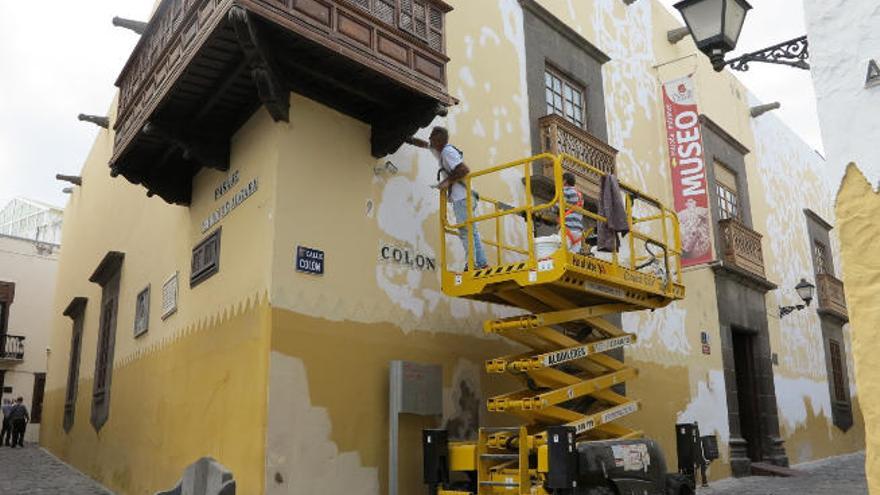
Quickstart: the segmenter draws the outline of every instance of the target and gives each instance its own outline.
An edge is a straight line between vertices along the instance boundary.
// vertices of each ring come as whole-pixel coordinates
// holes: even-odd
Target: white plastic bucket
[[[539,259],[545,259],[551,257],[562,245],[560,236],[556,234],[548,236],[534,238],[536,258]]]

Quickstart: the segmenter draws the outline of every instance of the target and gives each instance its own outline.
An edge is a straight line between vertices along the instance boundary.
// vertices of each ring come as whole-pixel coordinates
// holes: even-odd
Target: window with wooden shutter
[[[75,416],[75,410],[78,386],[78,381],[81,357],[84,313],[87,302],[87,299],[83,297],[75,297],[65,310],[63,314],[73,320],[67,378],[65,396],[63,419],[63,427],[66,432],[69,432],[73,425]]]
[[[830,272],[829,268],[828,251],[826,245],[822,242],[818,241],[814,241],[814,259],[816,266],[815,266],[817,274],[829,274]]]
[[[427,40],[427,27],[426,10],[424,2],[417,0],[400,0],[400,28],[424,40]]]
[[[107,386],[109,369],[112,364],[110,361],[111,327],[114,321],[114,311],[117,300],[113,297],[104,301],[100,320],[100,324],[98,348],[97,360],[95,374],[95,387],[94,394],[101,401]]]
[[[30,416],[30,423],[35,424],[40,424],[42,416],[43,404],[46,380],[46,373],[35,373]]]
[[[192,252],[190,284],[191,289],[206,280],[219,271],[221,229],[218,229],[206,238],[195,247]]]
[[[839,402],[847,402],[847,397],[845,384],[846,380],[844,375],[842,359],[841,345],[836,340],[830,340],[829,343],[831,358],[833,381],[834,399]]]
[[[99,317],[99,327],[93,385],[91,423],[96,431],[100,430],[109,418],[110,397],[117,323],[121,271],[124,254],[119,252],[109,252],[89,280],[102,286],[102,296]]]

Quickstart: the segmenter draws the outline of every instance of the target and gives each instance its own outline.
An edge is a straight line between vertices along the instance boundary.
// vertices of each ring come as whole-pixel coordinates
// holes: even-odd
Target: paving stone
[[[26,444],[24,448],[0,447],[0,494],[31,495],[113,495],[112,493],[38,446]]]
[[[806,473],[801,476],[789,478],[767,477],[752,477],[724,480],[712,483],[710,487],[698,489],[698,495],[823,495],[831,494],[838,495],[868,495],[865,473],[865,453],[850,454],[798,465],[793,468]]]

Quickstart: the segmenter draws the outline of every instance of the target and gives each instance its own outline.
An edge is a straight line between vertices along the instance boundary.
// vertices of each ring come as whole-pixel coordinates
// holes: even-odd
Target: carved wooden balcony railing
[[[723,243],[722,259],[726,263],[734,265],[762,279],[766,279],[761,240],[762,236],[748,227],[739,220],[734,218],[719,221],[719,226]]]
[[[830,313],[839,318],[848,321],[848,314],[844,291],[843,282],[832,275],[828,274],[817,274],[817,290],[819,306],[819,311]]]
[[[543,152],[554,154],[566,153],[600,170],[605,173],[616,174],[616,156],[618,151],[608,144],[567,120],[560,115],[552,114],[539,119],[539,124],[542,147]],[[577,179],[578,188],[592,198],[598,198],[600,176],[569,163],[563,162],[563,168],[574,173]],[[544,176],[552,177],[553,171],[553,164],[544,164]]]
[[[24,343],[25,337],[5,334],[0,334],[0,364],[16,364],[22,362],[24,358]]]
[[[226,170],[229,165],[229,138],[262,103],[275,121],[288,121],[290,90],[301,94],[372,125],[372,154],[382,156],[396,150],[404,140],[454,103],[446,87],[445,16],[452,8],[441,0],[163,0],[156,10],[143,35],[117,81],[119,96],[114,153],[111,162],[113,176],[120,174],[172,203],[189,204],[192,177],[202,166]]]

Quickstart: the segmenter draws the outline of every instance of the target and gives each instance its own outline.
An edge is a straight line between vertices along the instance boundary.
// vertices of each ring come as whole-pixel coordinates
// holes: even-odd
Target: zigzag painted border
[[[199,318],[195,322],[190,322],[178,327],[160,339],[145,346],[139,347],[133,352],[114,360],[114,370],[124,368],[140,360],[150,356],[173,345],[182,339],[217,327],[237,317],[252,311],[262,308],[268,309],[270,305],[268,290],[264,290],[259,293],[253,294],[246,297],[244,299]]]

